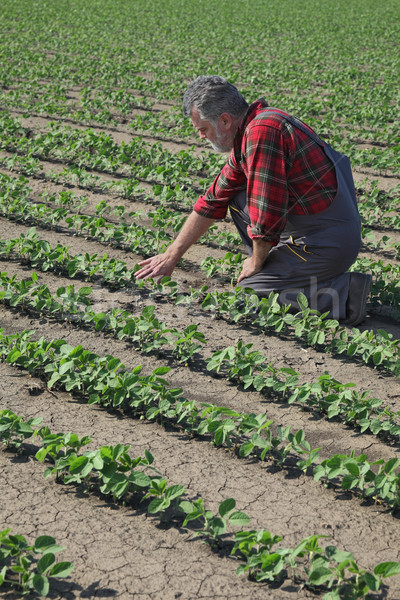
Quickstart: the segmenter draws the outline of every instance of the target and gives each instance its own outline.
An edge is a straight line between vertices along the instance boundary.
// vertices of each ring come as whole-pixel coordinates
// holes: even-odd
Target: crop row
[[[160,238],[169,240],[168,236],[163,233],[167,223],[171,226],[173,231],[178,231],[182,225],[184,218],[180,213],[161,208],[154,214],[150,214],[156,231],[146,228],[146,235],[143,235],[143,227],[136,227],[139,237],[148,241],[143,251],[145,254],[160,250]],[[69,217],[68,227],[72,227],[81,232],[87,231],[92,235],[108,241],[113,237],[112,231],[114,227],[116,241],[120,243],[125,234],[128,239],[125,243],[129,244],[129,238],[133,236],[134,226],[131,222],[130,230],[126,230],[126,225],[119,228],[88,215],[83,215],[79,217]],[[40,205],[40,208],[30,207],[27,199],[25,198],[18,202],[19,198],[14,194],[11,208],[6,202],[6,214],[11,211],[13,215],[24,215],[25,221],[30,218],[43,220],[46,216],[48,224],[52,225],[67,215],[62,211],[53,211]],[[391,252],[395,257],[400,255],[400,244],[394,241],[387,235],[376,241],[370,230],[363,228],[363,235],[365,246],[368,250],[375,251],[385,250]],[[68,173],[78,181],[80,185],[93,187],[93,180],[98,179],[80,166],[73,166],[56,175],[52,175],[52,179],[57,180],[68,177]],[[139,192],[138,180],[125,179],[117,182],[106,182],[107,189],[116,188],[125,195]],[[231,234],[227,235],[220,234],[216,236],[213,232],[202,241],[212,240],[224,242],[224,236],[230,244],[238,241],[237,236]],[[205,265],[207,272],[213,274],[219,272],[224,272],[223,263],[219,265],[215,259],[208,258],[209,264]],[[173,199],[176,204],[176,191],[171,188],[167,187],[165,197]],[[163,193],[153,185],[154,192],[163,200]],[[192,200],[185,200],[184,205],[184,213],[188,208],[188,203],[191,204]],[[10,158],[2,160],[6,166],[11,167]],[[38,160],[23,156],[23,162]],[[141,248],[140,239],[136,245],[139,252]],[[8,194],[3,192],[3,197],[5,201]],[[391,216],[386,219],[397,219]],[[39,163],[34,170],[39,167]],[[3,181],[6,176],[2,176]],[[168,193],[169,189],[173,193]]]
[[[379,399],[371,397],[369,391],[358,392],[351,383],[342,384],[326,372],[314,384],[299,383],[300,374],[290,368],[275,368],[262,353],[252,350],[252,345],[239,341],[236,347],[229,347],[215,353],[206,363],[206,369],[219,373],[222,368],[226,377],[243,385],[245,389],[251,387],[264,394],[278,396],[280,400],[315,408],[327,414],[328,418],[339,417],[349,425],[374,434],[383,434],[395,440],[399,439],[400,427],[396,421],[400,413],[390,411]],[[110,333],[118,339],[128,341],[145,353],[161,352],[167,346],[172,347],[172,357],[186,365],[206,341],[204,336],[195,325],[190,325],[182,332],[168,326],[156,317],[154,305],[145,307],[140,316],[132,316],[126,311],[114,309],[106,313],[97,313],[90,308],[90,288],[82,287],[76,293],[73,286],[59,288],[54,297],[46,285],[37,286],[37,274],[33,274],[30,280],[18,281],[15,276],[11,278],[5,273],[0,273],[1,283],[0,300],[10,306],[19,308],[36,316],[46,315],[63,321],[68,320],[81,327],[92,326],[95,330]],[[223,441],[231,439],[225,430]]]
[[[128,12],[128,8],[119,6],[111,19],[105,7],[98,12],[96,24],[89,25],[86,5],[78,10],[81,25],[76,27],[77,40],[70,35],[61,40],[61,33],[70,23],[62,12],[30,15],[29,21],[11,6],[4,18],[4,33],[8,34],[9,44],[0,53],[5,67],[1,77],[4,86],[18,85],[21,91],[32,86],[39,98],[43,79],[56,94],[57,87],[79,85],[100,91],[141,90],[148,96],[166,100],[180,98],[187,78],[206,71],[210,60],[215,59],[217,71],[225,74],[231,82],[239,81],[244,92],[253,96],[267,93],[273,105],[283,101],[289,110],[295,107],[305,115],[324,116],[327,124],[335,125],[335,118],[346,118],[347,126],[353,124],[379,131],[381,139],[393,129],[395,95],[398,69],[393,43],[398,33],[396,26],[396,4],[392,2],[377,13],[368,5],[363,15],[358,15],[355,6],[347,7],[348,21],[331,14],[327,17],[322,13],[313,21],[313,14],[307,6],[303,11],[306,23],[302,31],[294,31],[300,14],[297,10],[284,20],[279,10],[279,3],[272,3],[267,14],[265,7],[260,7],[258,20],[246,7],[241,17],[223,11],[225,21],[230,24],[223,53],[220,44],[221,34],[218,28],[207,40],[205,34],[215,22],[215,13],[210,5],[199,36],[189,26],[202,16],[198,8],[190,7],[179,22],[174,10],[165,20],[166,27],[174,27],[175,44],[168,43],[168,56],[165,51],[165,31],[156,31],[157,6],[152,3],[144,17],[142,3]],[[273,49],[266,73],[260,71],[258,57],[250,56],[249,40],[241,40],[240,49],[241,62],[238,70],[235,40],[243,20],[251,26],[259,45]],[[260,29],[260,23],[269,16],[276,24],[276,30],[266,31]],[[53,40],[47,40],[42,34],[53,23],[58,33]],[[276,31],[283,31],[285,45],[276,53]],[[324,38],[329,49],[324,57],[317,52]],[[187,45],[187,64],[181,64],[181,49]],[[354,64],[354,47],[363,69]],[[129,26],[131,16],[136,35],[134,41]],[[359,21],[351,30],[353,38],[345,34],[359,16]],[[290,64],[294,46],[298,51],[297,59]],[[24,26],[15,27],[16,13]],[[332,23],[332,31],[320,34]],[[337,37],[337,30],[343,30],[343,37]],[[110,46],[109,39],[115,39],[115,46]],[[305,45],[304,37],[314,41]],[[300,58],[303,69],[297,72]],[[37,40],[37,46],[32,47],[32,39]],[[336,66],[338,62],[343,66],[339,71]],[[94,109],[96,95],[92,93]],[[105,37],[106,23],[109,28]],[[386,50],[382,51],[379,41]]]
[[[155,307],[151,305],[145,307],[140,316],[136,317],[120,309],[113,309],[109,312],[97,313],[90,308],[89,294],[93,291],[88,287],[82,287],[76,292],[73,285],[58,288],[54,297],[46,285],[37,285],[38,278],[35,272],[31,278],[19,281],[14,277],[10,278],[3,271],[0,275],[0,284],[2,288],[0,292],[0,300],[8,305],[38,316],[46,315],[62,321],[71,320],[75,325],[86,326],[91,326],[97,331],[105,331],[112,332],[119,339],[127,339],[142,351],[148,353],[158,351],[168,345],[172,347],[172,355],[174,359],[186,364],[190,359],[206,341],[203,333],[199,332],[197,324],[189,325],[182,331],[174,327],[169,327],[155,316]]]
[[[385,263],[380,259],[376,260],[363,257],[358,257],[349,270],[373,275],[371,293],[368,302],[377,312],[386,311],[393,320],[399,321],[400,315],[399,303],[400,301],[400,265],[393,263]],[[218,276],[223,281],[229,281],[234,286],[238,278],[244,258],[241,252],[237,253],[229,251],[219,258],[208,256],[201,262],[200,268],[206,272],[206,276],[211,278]],[[364,247],[369,247],[367,242]]]
[[[113,141],[112,137],[102,132],[96,133],[92,130],[82,130],[50,124],[48,133],[40,133],[23,127],[20,121],[10,116],[4,116],[1,122],[4,131],[1,147],[10,151],[17,151],[25,156],[29,155],[36,158],[61,160],[66,164],[71,163],[80,167],[86,166],[103,172],[114,173],[122,168],[125,170],[133,167],[137,169],[139,164],[145,165],[145,171],[137,171],[136,177],[145,179],[154,178],[163,180],[164,166],[166,167],[171,179],[182,174],[184,178],[179,180],[179,184],[187,184],[186,175],[198,173],[203,176],[210,171],[214,172],[221,164],[221,160],[210,153],[205,154],[200,158],[187,151],[181,151],[174,154],[162,148],[161,144],[148,145],[140,138],[135,138],[128,144],[124,143],[120,145]],[[376,219],[377,213],[382,213],[382,194],[378,201],[379,191],[374,185],[371,190],[363,194],[361,206],[363,215]],[[388,215],[383,221],[379,220],[380,225],[396,226],[397,220],[396,215]],[[386,207],[389,213],[398,207],[398,201],[394,200]],[[148,170],[150,164],[157,168]]]
[[[9,89],[2,89],[0,93],[0,104],[4,109],[15,110],[35,116],[44,115],[67,119],[86,124],[93,121],[101,124],[118,125],[127,121],[127,116],[135,110],[152,111],[153,100],[142,95],[135,95],[124,90],[111,89],[106,92],[99,89],[95,95],[90,87],[84,87],[80,88],[75,102],[71,102],[68,96],[69,90],[62,84],[48,84],[35,85],[33,82],[28,86],[15,81]]]
[[[279,306],[276,294],[271,294],[269,298],[258,298],[252,291],[236,290],[233,292],[208,292],[202,303],[202,308],[213,312],[217,316],[227,318],[236,322],[247,319],[250,323],[264,331],[271,329],[278,333],[290,327],[294,329],[295,336],[304,339],[308,344],[318,347],[323,346],[325,351],[358,357],[367,364],[371,362],[395,374],[400,373],[399,343],[392,334],[380,329],[377,334],[367,330],[361,333],[356,327],[350,332],[337,321],[308,308],[304,297],[299,314],[288,314],[289,306]],[[41,240],[33,229],[19,237],[6,241],[0,240],[0,255],[8,259],[12,254],[24,263],[44,271],[52,271],[74,277],[82,277],[86,279],[100,278],[103,284],[112,288],[117,288],[136,285],[141,290],[146,282],[135,283],[135,273],[137,269],[129,270],[125,262],[114,259],[108,259],[106,253],[100,260],[96,255],[70,255],[69,249],[58,244],[53,248],[46,240]],[[165,277],[160,284],[155,284],[155,292],[162,291],[179,303],[189,303],[196,299],[206,291],[204,287],[200,290],[190,290],[189,294],[177,294],[177,284]]]
[[[113,141],[112,137],[101,132],[97,133],[91,130],[80,130],[51,124],[49,132],[41,134],[25,128],[19,121],[11,117],[3,117],[2,122],[4,132],[0,147],[9,151],[16,151],[26,157],[57,160],[81,169],[84,167],[107,173],[114,173],[122,169],[137,178],[146,180],[151,179],[169,183],[176,179],[177,184],[191,187],[191,181],[186,178],[189,174],[199,173],[203,178],[210,170],[214,171],[221,161],[211,154],[199,158],[187,151],[181,151],[175,154],[163,149],[161,144],[147,145],[139,138],[135,138],[128,144],[123,143],[120,145]],[[370,202],[365,205],[366,209],[375,204],[375,208],[370,208],[375,215],[377,208],[372,191]],[[81,183],[85,183],[83,173],[76,175]],[[396,218],[392,215],[388,218],[390,223],[397,223]]]
[[[43,227],[55,228],[58,223],[65,220],[67,228],[74,229],[75,233],[85,237],[89,236],[101,242],[128,249],[145,256],[160,252],[172,239],[163,229],[167,223],[174,231],[178,231],[182,225],[184,218],[179,212],[172,211],[162,206],[148,215],[152,220],[152,229],[134,222],[118,224],[105,220],[103,216],[79,214],[67,216],[67,209],[60,207],[54,209],[40,203],[34,203],[20,195],[14,183],[7,185],[8,175],[0,174],[0,180],[6,183],[0,195],[0,211],[3,215],[23,223],[38,224]],[[399,294],[400,267],[390,264],[386,265],[380,260],[376,261],[358,258],[352,267],[353,270],[371,272],[376,276],[372,286],[372,301],[379,301],[394,308],[393,317],[398,318],[397,310]],[[201,266],[209,278],[218,275],[227,275],[235,280],[243,260],[241,253],[229,252],[219,259],[208,257],[202,261]],[[215,228],[202,237],[202,243],[232,244],[237,242],[237,236],[229,232],[220,232]],[[104,201],[99,203],[97,212],[102,213],[113,210]],[[114,209],[115,213],[123,217],[125,211],[123,206],[119,206]],[[63,192],[64,203],[72,201],[68,192]],[[79,196],[75,203],[79,208],[85,203]],[[27,193],[23,177],[21,195]],[[392,243],[392,248],[397,247],[397,243]],[[138,213],[128,213],[131,217]]]
[[[378,181],[372,181],[368,189],[359,189],[360,195],[358,206],[362,218],[363,224],[371,227],[382,228],[400,228],[400,215],[398,214],[400,203],[400,199],[398,195],[400,190],[399,184],[389,192],[382,192],[379,188]]]
[[[334,455],[322,461],[319,457],[319,448],[312,449],[302,429],[293,434],[290,427],[278,427],[275,436],[271,428],[272,421],[264,414],[246,414],[206,402],[199,405],[184,398],[182,389],[170,388],[162,376],[169,371],[169,367],[157,367],[149,376],[139,376],[142,366],[137,366],[131,371],[126,370],[120,360],[109,355],[101,357],[84,349],[81,345],[73,347],[62,340],[48,342],[42,338],[37,342],[31,340],[32,332],[26,331],[21,334],[0,335],[0,356],[9,363],[22,367],[30,373],[45,379],[49,388],[56,387],[88,398],[88,403],[117,408],[179,427],[191,434],[213,437],[215,445],[237,446],[239,456],[246,457],[252,455],[263,460],[267,458],[280,466],[287,463],[293,452],[302,457],[296,461],[296,466],[306,474],[311,466],[314,479],[339,483],[344,490],[358,490],[363,497],[378,499],[394,509],[400,506],[400,475],[394,473],[400,463],[396,457],[385,462],[382,458],[371,462],[365,454],[356,457],[354,453]],[[380,465],[377,473],[371,468]]]
[[[146,108],[145,103],[134,96],[130,96],[121,90],[109,90],[108,97],[103,94],[103,99],[97,93],[94,98],[87,87],[81,90],[82,101],[79,106],[68,106],[62,98],[52,104],[50,99],[44,94],[43,99],[31,104],[29,112],[41,110],[46,114],[57,114],[64,117],[68,116],[74,121],[86,123],[93,121],[101,123],[118,124],[122,119],[123,123],[133,110],[138,107]],[[357,149],[355,143],[366,143],[358,136],[344,138],[342,132],[338,132],[336,128],[330,130],[325,122],[325,135],[330,136],[330,142],[334,144],[342,151],[350,155],[355,165],[371,167],[378,171],[391,169],[396,171],[398,164],[398,157],[396,153],[396,132],[387,132],[386,137],[389,147],[383,148],[378,146],[366,149]],[[178,111],[165,110],[160,114],[151,111],[146,114],[134,117],[132,124],[136,131],[142,131],[156,135],[182,138],[193,134],[192,130],[182,119]],[[23,102],[19,104],[12,100],[13,91],[10,91],[3,100],[3,106],[23,106]],[[369,135],[366,141],[375,141],[374,136]],[[317,130],[320,126],[320,122],[316,122]],[[381,144],[382,135],[378,137]],[[119,108],[121,113],[116,112]],[[14,96],[18,95],[14,92]]]
[[[73,215],[67,217],[67,225],[81,235],[89,235],[107,243],[114,242],[119,245],[123,244],[145,256],[161,251],[163,247],[162,242],[170,242],[170,236],[164,232],[167,225],[175,232],[179,231],[186,217],[178,211],[174,211],[162,206],[154,212],[150,212],[148,216],[152,218],[152,229],[131,223],[118,226],[93,215]],[[10,203],[10,193],[6,189],[2,195],[3,214],[27,222],[54,225],[66,217],[67,211],[59,209],[54,210],[41,204],[36,206],[25,198],[18,198],[14,192]],[[376,252],[384,251],[395,257],[400,256],[400,243],[393,240],[385,234],[381,239],[376,240],[371,230],[363,228],[362,232],[365,249]],[[202,266],[209,276],[227,273],[237,278],[241,263],[240,254],[235,254],[235,263],[227,264],[231,260],[231,255],[218,259],[206,258]],[[74,179],[82,186],[92,188],[98,182],[98,178],[81,167],[74,166],[66,169],[61,173],[50,176],[55,181]],[[216,232],[216,225],[212,230],[202,237],[202,243],[215,242],[225,244],[238,244],[238,236],[228,232]],[[116,188],[126,196],[139,192],[138,181],[127,178],[120,181],[104,182],[107,189]],[[172,199],[176,204],[177,191],[167,186],[165,197]],[[14,168],[10,157],[1,161],[8,168]],[[153,185],[153,191],[163,200],[158,185]],[[185,214],[192,201],[185,200],[183,209]],[[38,160],[28,156],[22,158],[23,163]],[[34,163],[35,174],[39,168],[39,162]],[[22,169],[25,174],[32,174],[31,170]],[[178,196],[182,196],[181,189],[178,185]],[[392,306],[397,306],[397,302],[391,302]],[[386,302],[389,295],[384,294]],[[3,181],[8,176],[2,175]],[[357,268],[357,260],[353,268]],[[128,243],[133,238],[133,244]]]
[[[153,230],[137,223],[141,216],[140,212],[128,212],[129,222],[126,221],[126,211],[124,205],[119,205],[113,208],[103,200],[96,205],[94,215],[82,214],[82,209],[87,203],[87,199],[83,196],[75,197],[71,191],[63,191],[58,194],[42,194],[46,203],[32,201],[28,196],[30,189],[27,185],[27,180],[22,177],[16,179],[0,173],[0,182],[3,186],[0,192],[0,214],[21,223],[33,224],[53,229],[64,230],[59,224],[64,224],[64,228],[73,229],[75,234],[87,237],[91,237],[102,243],[126,249],[145,256],[159,252],[171,241],[171,237],[164,229],[169,228],[175,232],[179,231],[187,216],[162,206],[148,213]],[[219,232],[214,225],[211,230],[202,239],[202,243],[212,242],[222,244],[236,242],[238,236],[229,232]],[[112,212],[119,217],[119,223],[107,220],[102,216]],[[78,210],[77,214],[70,213],[71,208]]]
[[[160,225],[166,220],[176,232],[182,224],[182,216],[177,213],[171,213],[162,206],[151,214],[155,231],[143,226],[132,223],[127,224],[124,219],[124,207],[118,206],[114,211],[123,219],[120,225],[105,220],[101,215],[112,210],[106,203],[100,202],[94,215],[73,215],[67,218],[64,206],[74,204],[79,209],[85,204],[81,196],[76,199],[67,191],[60,194],[59,206],[54,210],[44,205],[30,202],[27,197],[30,189],[26,184],[27,180],[21,177],[17,179],[0,173],[0,179],[3,185],[0,195],[0,210],[7,216],[23,222],[31,221],[52,227],[66,216],[68,227],[72,227],[83,235],[93,235],[105,243],[128,244],[131,249],[145,254],[158,251],[162,248],[161,244],[171,240]],[[363,272],[372,272],[375,276],[372,288],[372,299],[375,303],[379,300],[393,308],[393,317],[398,318],[400,267],[393,265],[384,265],[382,261],[359,258],[351,268]],[[209,277],[219,273],[235,276],[241,262],[241,255],[229,253],[220,259],[206,258],[201,265]],[[236,238],[233,234],[212,230],[208,236],[203,236],[203,242],[217,242],[221,244],[234,243]],[[52,194],[51,199],[58,200]],[[130,239],[134,240],[129,244]]]
[[[128,143],[116,144],[111,135],[103,132],[97,133],[89,129],[83,130],[51,123],[47,132],[42,133],[23,127],[20,121],[10,116],[5,116],[0,119],[0,149],[45,160],[54,160],[111,174],[124,172],[139,179],[165,181],[192,186],[192,179],[188,179],[188,175],[210,176],[210,170],[221,162],[221,159],[210,153],[199,158],[190,150],[182,150],[174,154],[163,147],[161,143],[147,144],[140,137],[135,137]]]
[[[90,490],[98,488],[103,495],[111,495],[115,502],[130,496],[132,502],[152,498],[146,509],[152,515],[158,515],[162,521],[178,518],[179,526],[186,527],[190,522],[196,536],[200,536],[213,546],[227,545],[226,535],[227,525],[240,526],[249,525],[249,517],[241,511],[235,510],[236,502],[232,497],[220,502],[217,515],[206,509],[202,498],[187,500],[184,485],[170,485],[153,466],[154,456],[146,449],[144,457],[132,458],[129,454],[130,445],[103,446],[95,450],[80,452],[91,440],[87,435],[80,439],[75,433],[52,434],[48,427],[35,428],[39,419],[24,422],[22,418],[9,411],[3,410],[0,414],[0,433],[4,444],[21,446],[23,440],[39,436],[43,444],[35,456],[38,461],[50,460],[53,464],[45,469],[45,476],[55,475],[66,484],[84,485]],[[235,532],[231,555],[243,562],[237,569],[238,575],[246,572],[257,581],[283,581],[289,570],[308,587],[333,590],[323,596],[327,600],[338,597],[345,591],[349,600],[363,598],[370,592],[378,592],[384,579],[400,573],[400,563],[390,561],[376,564],[373,574],[358,567],[351,553],[340,551],[335,546],[319,547],[319,539],[328,536],[312,535],[304,539],[293,549],[277,547],[283,538],[262,529]]]

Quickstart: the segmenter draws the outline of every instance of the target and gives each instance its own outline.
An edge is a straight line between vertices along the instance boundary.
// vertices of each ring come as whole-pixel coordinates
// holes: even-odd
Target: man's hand
[[[178,261],[170,257],[167,252],[152,257],[138,263],[142,268],[134,274],[136,279],[158,278],[157,281],[160,281],[163,277],[171,275]]]
[[[208,229],[213,224],[214,219],[205,218],[193,211],[188,217],[176,239],[163,253],[147,259],[138,263],[142,268],[134,274],[136,279],[157,278],[159,282],[163,277],[171,275],[180,259],[189,247],[199,239]]]
[[[237,281],[238,284],[241,280],[242,280],[251,276],[257,273],[262,269],[262,265],[259,266],[254,263],[253,258],[254,257],[249,257],[251,258],[246,258],[243,263],[241,272]]]
[[[261,271],[267,258],[269,252],[272,246],[272,244],[261,239],[253,239],[253,255],[250,257],[244,260],[241,272],[238,279],[237,284],[244,279],[252,276]]]

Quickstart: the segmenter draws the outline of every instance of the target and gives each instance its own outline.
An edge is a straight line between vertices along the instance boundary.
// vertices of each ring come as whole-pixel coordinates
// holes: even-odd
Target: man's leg
[[[370,276],[360,274],[340,273],[335,272],[339,263],[333,258],[327,261],[330,266],[327,271],[326,265],[321,264],[320,257],[303,251],[301,247],[288,241],[272,248],[263,269],[258,273],[241,281],[239,285],[243,288],[247,287],[253,290],[261,297],[267,296],[272,292],[279,293],[279,303],[284,304],[291,304],[294,311],[298,309],[297,296],[301,292],[307,297],[310,307],[318,310],[322,313],[329,312],[330,317],[342,320],[348,318],[348,324],[354,325],[361,321],[365,314],[366,298],[369,292],[371,281]],[[242,191],[230,203],[231,216],[244,244],[248,254],[252,256],[252,241],[247,232],[247,228],[250,223],[247,206],[246,192]],[[351,284],[355,289],[357,276],[363,280],[357,282],[364,290],[359,299],[353,300],[357,290],[352,290]]]

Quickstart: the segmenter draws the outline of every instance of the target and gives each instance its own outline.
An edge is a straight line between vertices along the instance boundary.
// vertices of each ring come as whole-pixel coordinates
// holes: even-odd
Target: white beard
[[[223,145],[222,143],[214,141],[214,142],[209,141],[210,144],[214,150],[218,153],[227,153],[231,151],[231,146]]]
[[[224,142],[223,137],[219,132],[217,128],[216,131],[215,140],[213,141],[208,140],[214,150],[219,153],[228,153],[232,150],[233,144],[228,144],[226,140]]]

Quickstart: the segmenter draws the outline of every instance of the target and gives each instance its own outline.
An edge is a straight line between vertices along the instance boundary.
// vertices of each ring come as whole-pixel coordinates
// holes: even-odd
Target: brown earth
[[[160,599],[277,600],[314,598],[318,596],[287,577],[280,587],[256,583],[234,573],[239,563],[229,555],[229,543],[215,551],[175,522],[163,523],[146,512],[144,504],[115,505],[100,495],[43,478],[44,466],[34,460],[35,443],[25,445],[21,456],[4,449],[0,453],[0,517],[2,525],[32,540],[39,535],[50,534],[65,548],[59,560],[73,560],[76,568],[68,579],[53,583],[50,598],[106,598],[156,600]],[[328,543],[353,553],[358,565],[371,570],[380,561],[399,560],[400,521],[383,506],[320,484],[294,467],[276,468],[271,463],[239,458],[232,451],[215,448],[207,440],[193,439],[180,430],[87,405],[85,401],[58,390],[48,390],[43,382],[8,364],[1,364],[1,406],[27,418],[40,416],[53,432],[74,432],[92,437],[92,448],[105,444],[130,444],[132,456],[142,454],[147,447],[155,456],[155,467],[168,478],[169,484],[183,484],[190,498],[202,497],[207,508],[215,512],[223,498],[235,497],[237,508],[251,517],[250,528],[262,528],[283,536],[283,547],[292,547],[311,534],[329,535]],[[215,319],[196,305],[185,307],[151,299],[144,292],[126,289],[112,292],[93,283],[94,309],[100,312],[117,306],[137,315],[146,304],[155,304],[159,319],[181,330],[190,323],[197,323],[208,343],[188,367],[162,357],[140,353],[127,343],[99,333],[83,331],[70,324],[35,317],[0,306],[1,325],[7,333],[35,328],[37,337],[62,338],[72,345],[81,345],[101,355],[110,354],[121,359],[128,369],[142,363],[144,374],[165,363],[172,367],[166,378],[172,386],[182,387],[187,398],[202,402],[212,402],[245,412],[265,412],[275,425],[292,426],[294,431],[302,427],[312,447],[320,447],[323,459],[335,453],[365,452],[370,459],[398,457],[400,447],[386,444],[375,436],[360,433],[316,412],[301,410],[278,399],[247,391],[220,377],[214,377],[205,369],[205,360],[214,352],[242,340],[265,354],[267,362],[294,368],[305,382],[315,381],[325,370],[342,382],[355,382],[359,391],[369,390],[393,410],[400,410],[400,389],[398,379],[370,366],[308,348],[290,336],[259,335],[250,330]],[[177,269],[174,277],[182,289],[208,284],[222,290],[227,284],[208,280],[197,266],[206,255],[221,256],[221,251],[197,244],[187,253],[185,269]],[[140,257],[68,234],[37,229],[45,240],[70,246],[71,253],[89,252],[123,259],[132,268]],[[361,329],[385,329],[399,338],[400,324],[370,312]],[[25,227],[0,218],[0,238],[7,239],[26,231]],[[27,278],[33,270],[10,260],[0,262],[1,270]],[[400,576],[389,580],[380,597],[392,600],[400,599]],[[72,281],[49,273],[39,273],[39,281],[47,284],[52,291]],[[92,209],[101,198],[116,205],[124,202],[113,195],[89,193],[89,205]],[[44,183],[30,179],[36,195],[42,191]],[[0,598],[17,598],[10,591],[0,592]],[[130,210],[140,208],[140,201],[129,204]],[[356,173],[356,182],[365,177]],[[75,286],[90,284],[76,281]],[[49,191],[55,185],[47,182]]]

